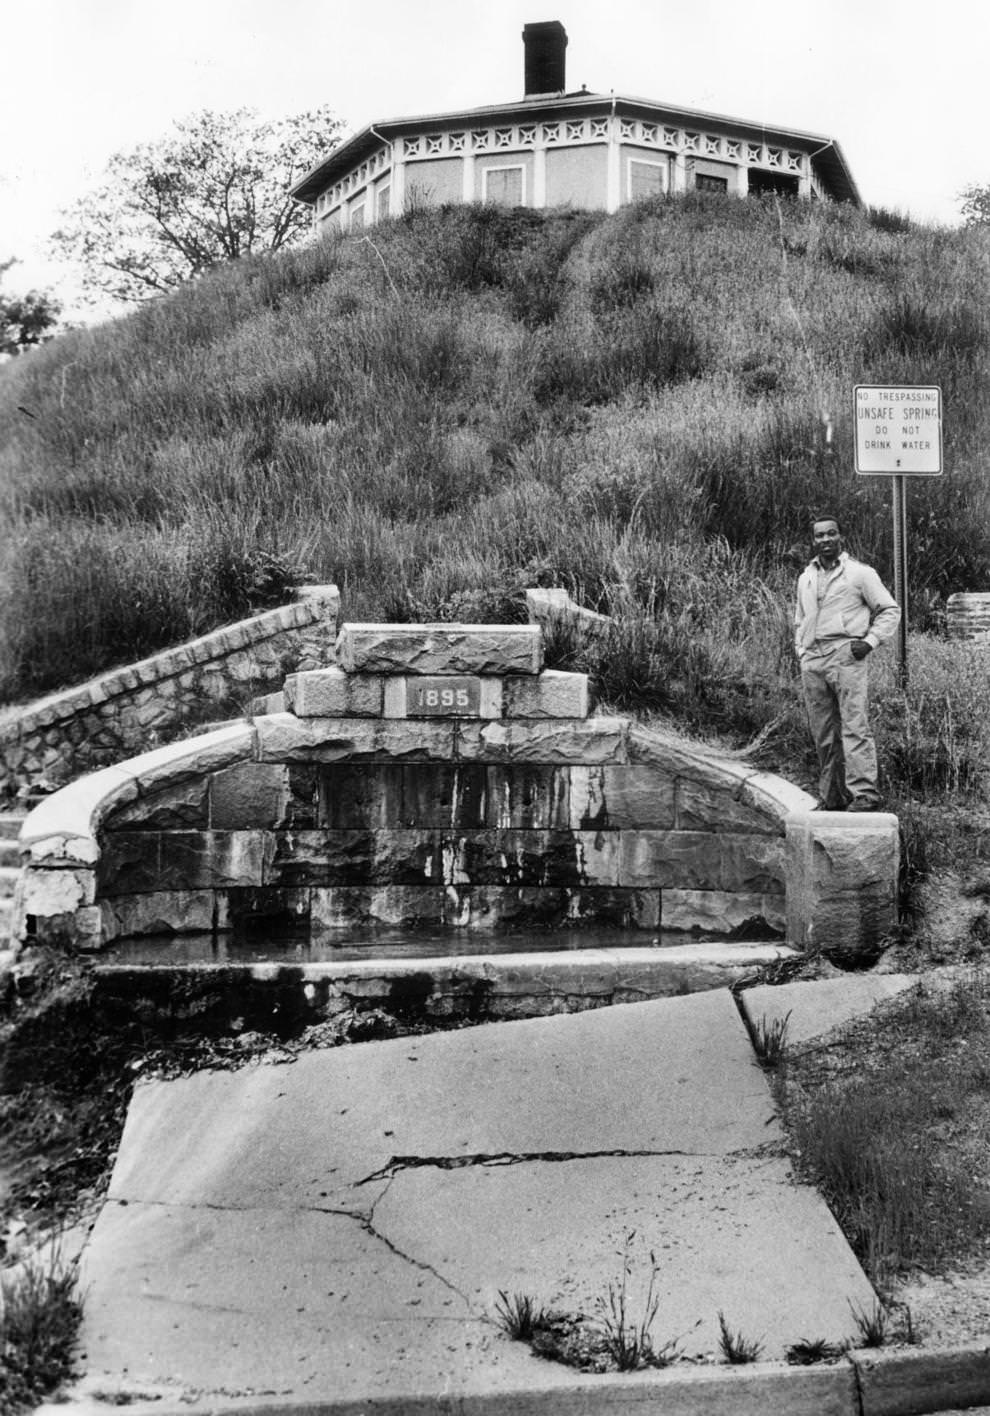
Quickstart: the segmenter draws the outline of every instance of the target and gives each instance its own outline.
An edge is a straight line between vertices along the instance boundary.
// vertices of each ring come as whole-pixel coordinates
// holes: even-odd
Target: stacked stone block
[[[957,592],[948,597],[946,605],[947,630],[950,638],[986,645],[990,642],[990,592]]]
[[[343,626],[332,667],[290,675],[285,684],[286,711],[256,720],[256,759],[170,793],[124,806],[105,825],[97,882],[105,940],[167,928],[169,911],[181,929],[270,928],[334,936],[384,927],[434,931],[531,930],[584,927],[774,932],[784,923],[783,836],[778,817],[747,803],[692,773],[679,777],[622,718],[590,717],[587,676],[543,669],[540,626]]]
[[[873,945],[896,921],[897,821],[885,815],[838,818],[811,812],[808,794],[741,761],[621,717],[589,716],[586,678],[543,670],[540,628],[533,626],[343,626],[333,667],[290,675],[284,693],[290,709],[240,721],[101,770],[49,798],[30,815],[20,838],[26,862],[15,912],[18,937],[91,950],[131,937],[287,932],[375,952],[382,929],[465,934],[465,948],[484,931],[524,931],[531,937],[541,929],[639,929],[651,943],[659,930],[741,939],[787,930],[789,943],[849,956]]]

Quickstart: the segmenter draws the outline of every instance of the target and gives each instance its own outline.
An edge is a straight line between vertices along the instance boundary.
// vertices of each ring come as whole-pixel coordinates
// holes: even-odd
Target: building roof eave
[[[389,144],[396,138],[426,128],[515,120],[523,116],[537,118],[592,111],[649,114],[658,121],[693,126],[715,126],[747,138],[793,146],[806,152],[830,191],[839,198],[861,206],[861,198],[838,142],[826,136],[630,96],[583,93],[552,95],[472,109],[376,121],[343,142],[290,189],[291,197],[310,205],[335,178],[376,150],[382,143]]]

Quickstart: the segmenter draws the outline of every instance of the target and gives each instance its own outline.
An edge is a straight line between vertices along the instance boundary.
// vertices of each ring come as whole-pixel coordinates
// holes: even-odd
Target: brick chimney
[[[523,32],[523,38],[525,50],[525,98],[551,94],[562,94],[565,89],[565,54],[567,43],[567,36],[561,21],[525,24]]]

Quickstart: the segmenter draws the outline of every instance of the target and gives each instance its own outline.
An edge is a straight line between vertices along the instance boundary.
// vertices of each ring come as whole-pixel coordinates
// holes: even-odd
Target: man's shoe
[[[834,806],[830,805],[819,799],[811,809],[813,811],[818,811],[841,812],[847,809],[844,805]]]
[[[877,800],[873,800],[865,798],[855,798],[846,806],[845,811],[852,813],[872,813],[882,810],[881,803]]]

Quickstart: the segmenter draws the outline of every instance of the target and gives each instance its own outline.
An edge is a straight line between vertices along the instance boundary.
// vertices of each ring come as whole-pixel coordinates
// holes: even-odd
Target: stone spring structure
[[[342,626],[333,667],[291,674],[284,689],[287,709],[240,721],[83,777],[35,808],[21,833],[26,862],[15,909],[19,939],[98,952],[128,939],[206,933],[216,938],[252,929],[304,928],[311,938],[362,944],[372,956],[383,928],[481,937],[495,930],[638,929],[648,944],[660,929],[727,939],[784,936],[793,944],[851,956],[871,949],[896,918],[897,819],[880,814],[852,819],[808,812],[809,796],[779,778],[622,717],[589,716],[585,676],[542,670],[542,629],[531,626]]]

